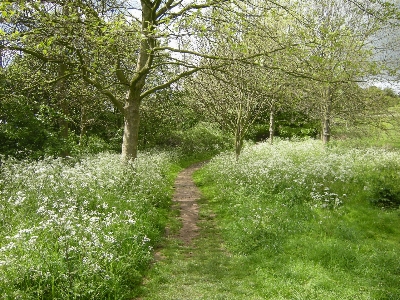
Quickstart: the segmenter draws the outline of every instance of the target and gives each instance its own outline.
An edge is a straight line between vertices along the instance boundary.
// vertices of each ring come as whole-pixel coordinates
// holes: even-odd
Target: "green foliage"
[[[60,156],[62,152],[68,153],[69,155],[76,156],[84,154],[94,154],[106,151],[116,151],[120,150],[120,137],[119,135],[114,143],[112,136],[109,137],[113,128],[100,130],[102,126],[92,126],[87,134],[79,142],[79,136],[71,129],[68,133],[68,137],[64,138],[60,136],[59,127],[56,119],[67,117],[61,115],[49,106],[41,103],[34,99],[29,99],[24,96],[11,96],[3,99],[0,103],[0,137],[2,141],[0,145],[0,154],[20,159],[28,158],[37,159],[47,156]],[[94,135],[96,131],[99,131],[101,136]]]
[[[269,124],[264,124],[258,123],[260,124],[254,124],[251,126],[249,128],[246,134],[245,139],[250,140],[257,142],[265,140],[269,137]]]
[[[387,208],[400,208],[400,168],[399,166],[388,161],[387,164],[383,164],[375,166],[373,170],[368,170],[367,172],[368,176],[365,178],[370,184],[368,188],[370,202],[380,207]]]
[[[74,138],[71,142],[70,155],[74,157],[78,157],[87,155],[92,154],[98,154],[104,152],[118,152],[120,145],[120,140],[119,142],[120,137],[119,136],[116,143],[110,141],[104,140],[104,139],[93,134],[84,136],[80,142],[80,145],[78,142],[78,138],[72,132],[70,136]]]
[[[400,291],[397,283],[400,279],[400,266],[395,254],[400,251],[398,240],[400,235],[398,202],[400,165],[400,152],[374,148],[354,149],[335,147],[323,147],[320,142],[311,140],[292,142],[278,140],[274,146],[264,143],[245,148],[238,162],[231,152],[217,156],[195,176],[217,218],[217,222],[222,231],[227,250],[239,257],[249,257],[248,268],[258,270],[248,279],[257,283],[252,292],[261,298],[276,299],[354,299],[355,295],[360,299],[397,299],[400,295]],[[375,204],[381,207],[389,207],[398,209],[379,209]]]
[[[282,111],[276,114],[275,119],[275,136],[285,139],[286,138],[302,138],[309,137],[316,138],[320,129],[320,124],[308,116],[300,112],[296,112],[295,110],[287,109],[284,111]],[[251,126],[246,134],[246,138],[251,140],[257,142],[265,140],[269,137],[269,120],[267,116],[263,117],[265,118],[260,118]]]
[[[396,148],[400,148],[399,120],[398,115],[400,108],[398,104],[400,97],[393,97],[393,91],[389,90],[382,90],[375,87],[371,87],[364,90],[366,104],[371,103],[375,103],[379,108],[369,105],[370,112],[358,115],[351,120],[335,119],[336,126],[332,132],[334,139],[333,144],[350,148],[355,147],[360,148],[373,147]]]
[[[193,127],[183,131],[176,131],[171,137],[171,143],[176,145],[180,152],[185,155],[191,155],[205,153],[211,154],[216,154],[230,148],[232,143],[230,137],[225,134],[215,124],[211,123],[200,122]]]
[[[176,145],[175,132],[180,131],[185,131],[191,128],[198,122],[199,118],[188,106],[185,102],[181,92],[177,92],[172,90],[165,90],[154,95],[154,96],[144,100],[141,111],[141,125],[139,138],[140,146],[143,149],[155,147],[167,147]]]
[[[9,160],[3,160],[0,170],[0,255],[0,287],[3,299],[130,299],[135,296],[144,271],[152,258],[152,249],[163,232],[171,197],[173,177],[170,173],[171,163],[171,155],[167,153],[141,154],[135,162],[123,165],[117,155],[104,154],[88,157],[79,161],[71,159],[47,159],[36,162]]]
[[[320,123],[312,119],[313,118],[305,114],[294,110],[293,111],[287,110],[287,111],[279,113],[276,118],[276,123],[275,121],[276,129],[276,135],[282,138],[287,138],[298,137],[302,138],[305,137],[309,137],[316,138],[320,130]]]
[[[29,157],[39,157],[45,154],[47,149],[59,144],[51,128],[50,120],[43,114],[43,110],[39,103],[30,100],[23,96],[16,97],[11,95],[10,97],[1,99],[0,106],[0,137],[2,141],[0,148],[0,153],[5,155],[20,158]]]
[[[1,71],[0,94],[0,134],[4,142],[0,146],[0,154],[23,159],[27,157],[35,159],[46,156],[76,155],[80,153],[96,153],[107,150],[121,151],[122,133],[115,139],[115,135],[122,124],[121,115],[115,112],[111,106],[104,101],[104,97],[77,78],[66,78],[51,85],[45,80],[51,78],[57,72],[57,68],[45,65],[28,56],[15,57],[11,64]],[[100,148],[99,142],[103,144]]]

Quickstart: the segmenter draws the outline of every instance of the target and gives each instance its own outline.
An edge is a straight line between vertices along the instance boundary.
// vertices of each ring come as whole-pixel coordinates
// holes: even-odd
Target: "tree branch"
[[[156,14],[156,18],[157,20],[161,17],[165,15],[165,13],[177,6],[181,4],[184,1],[180,0],[174,3],[174,0],[168,0],[165,4]]]
[[[169,46],[161,47],[156,47],[155,46],[154,51],[158,51],[167,50],[172,52],[185,54],[189,54],[203,58],[208,59],[216,60],[235,61],[247,61],[256,58],[269,55],[277,52],[282,51],[288,48],[293,47],[300,45],[301,44],[291,44],[293,45],[289,45],[283,46],[267,52],[258,53],[240,58],[235,58],[217,55],[212,55],[204,54],[194,51],[181,49],[177,49]]]
[[[104,89],[104,87],[98,82],[88,77],[87,75],[83,74],[82,77],[84,81],[97,88],[103,95],[107,96],[117,109],[122,113],[124,112],[124,108],[123,104],[119,101],[118,100],[111,91]]]
[[[41,53],[31,50],[22,47],[14,46],[5,46],[1,44],[0,45],[0,50],[4,50],[19,51],[30,55],[36,58],[45,62],[61,63],[65,63],[65,61],[63,60],[52,58],[46,56]]]
[[[165,14],[167,11],[180,4],[183,1],[178,1],[177,3],[173,4],[174,0],[168,0],[162,8],[160,9],[159,10],[156,15],[156,19],[157,19]],[[161,3],[161,0],[159,1],[157,1],[156,6],[155,8],[158,9]]]
[[[51,80],[40,82],[30,87],[28,87],[21,90],[24,91],[29,90],[41,85],[42,83],[50,85],[58,82],[59,81],[74,75],[80,75],[80,73],[78,72],[71,72],[59,77],[52,80]]]
[[[168,87],[172,84],[178,81],[183,78],[195,73],[204,68],[201,68],[200,67],[182,73],[165,83],[154,87],[146,91],[140,95],[141,100],[142,99],[151,94],[157,91]]]
[[[129,86],[129,82],[127,78],[124,73],[123,69],[121,69],[121,62],[119,56],[117,57],[116,68],[116,74],[117,78],[120,82],[120,83],[124,85]]]
[[[173,13],[170,14],[170,19],[174,19],[178,17],[191,10],[211,7],[217,4],[227,2],[230,0],[215,0],[207,3],[201,4],[194,4],[188,5],[180,10],[179,12]],[[183,2],[184,1],[179,1],[174,4],[172,4],[169,8],[165,5],[156,15],[157,19],[162,16],[169,10],[170,10]],[[170,2],[172,1],[167,1]]]

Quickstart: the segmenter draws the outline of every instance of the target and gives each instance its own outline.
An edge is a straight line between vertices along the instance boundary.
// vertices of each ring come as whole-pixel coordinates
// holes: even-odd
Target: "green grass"
[[[142,281],[142,276],[152,258],[154,248],[163,233],[171,201],[173,180],[180,168],[174,162],[170,153],[142,153],[133,164],[122,165],[119,155],[105,154],[87,157],[79,161],[69,161],[48,159],[36,162],[7,160],[2,163],[0,177],[0,299],[129,299],[136,295],[138,286]]]
[[[205,197],[200,202],[200,218],[201,236],[188,248],[172,237],[161,238],[166,224],[172,233],[179,229],[178,211],[170,210],[173,180],[178,172],[193,161],[194,157],[184,159],[168,153],[142,154],[134,165],[121,166],[117,155],[102,154],[74,162],[50,159],[38,162],[5,161],[0,169],[0,299],[132,299],[137,296],[144,299],[400,299],[400,248],[399,205],[400,155],[398,151],[373,148],[324,147],[317,141],[308,140],[298,142],[278,141],[275,145],[259,144],[246,147],[238,163],[230,152],[219,155],[194,176]],[[148,267],[154,252],[153,247],[164,258]],[[143,274],[145,284],[141,286]]]
[[[400,124],[399,121],[400,106],[396,106],[391,108],[390,108],[386,115],[382,115],[374,117],[366,116],[364,120],[361,120],[359,124],[347,126],[343,120],[334,120],[338,123],[333,128],[333,139],[332,144],[347,148],[352,147],[364,148],[369,147],[381,147],[389,149],[395,148],[400,149],[400,132],[398,129]]]
[[[219,155],[195,175],[196,182],[201,188],[205,197],[201,204],[202,235],[191,248],[183,247],[173,240],[168,239],[162,252],[166,259],[155,263],[142,290],[142,299],[356,299],[400,299],[400,261],[398,257],[400,250],[400,214],[396,198],[400,165],[400,152],[372,148],[366,149],[351,149],[339,147],[324,148],[319,142],[310,140],[301,142],[280,141],[274,145],[260,144],[246,148],[238,163],[231,153]],[[387,197],[380,190],[382,182],[390,189],[393,203],[389,205],[380,198]]]
[[[201,203],[200,225],[202,234],[189,246],[184,246],[178,241],[172,237],[167,238],[159,251],[163,259],[155,263],[147,275],[141,294],[141,299],[163,300],[170,299],[263,299],[254,289],[254,276],[257,272],[248,257],[233,255],[225,248],[219,231],[213,219],[208,203],[203,199]]]
[[[211,158],[209,153],[185,155],[174,152],[151,151],[141,153],[135,162],[124,165],[120,161],[120,156],[106,153],[83,157],[79,159],[46,159],[39,161],[2,160],[0,171],[0,299],[131,299],[137,295],[145,272],[153,259],[154,249],[160,242],[171,214],[171,203],[174,181],[179,171],[195,162]],[[169,227],[173,230],[180,225],[170,223]]]
[[[216,213],[221,215],[220,223],[228,248],[238,254],[253,257],[255,264],[267,281],[272,281],[274,288],[266,298],[301,299],[396,299],[400,297],[400,262],[396,256],[400,249],[399,209],[382,209],[377,206],[381,185],[376,184],[379,178],[385,178],[380,184],[386,184],[397,198],[400,167],[400,153],[376,149],[358,150],[344,150],[340,148],[325,149],[315,140],[295,143],[281,142],[273,146],[257,145],[247,151],[238,163],[234,163],[229,155],[217,157],[199,176],[197,181],[204,186],[204,194],[210,198]],[[394,198],[394,205],[398,207],[400,202]]]

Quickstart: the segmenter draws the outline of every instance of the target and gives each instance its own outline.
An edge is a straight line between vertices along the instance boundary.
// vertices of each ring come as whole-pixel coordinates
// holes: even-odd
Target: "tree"
[[[45,155],[64,155],[78,153],[75,151],[81,151],[97,138],[97,143],[102,142],[105,147],[122,123],[118,123],[112,107],[104,96],[94,89],[86,84],[77,76],[63,79],[62,90],[58,84],[48,85],[59,72],[57,65],[45,65],[29,56],[18,56],[3,69],[0,81],[0,112],[2,123],[0,130],[4,133],[1,153],[21,157],[30,156],[36,158]]]
[[[206,1],[158,0],[125,1],[119,0],[85,1],[79,0],[23,0],[19,1],[2,1],[0,8],[2,15],[0,34],[4,43],[0,46],[3,51],[11,51],[28,54],[48,64],[66,65],[65,71],[59,73],[55,82],[71,76],[78,76],[105,96],[124,115],[124,128],[122,148],[122,156],[124,160],[135,158],[137,154],[140,114],[141,105],[144,98],[172,85],[181,79],[209,67],[202,64],[205,59],[212,59],[219,62],[211,67],[217,69],[229,63],[233,59],[223,53],[216,55],[210,54],[210,50],[215,49],[220,41],[208,36],[209,32],[217,22],[231,35],[240,34],[229,29],[235,28],[232,16],[240,19],[244,28],[249,28],[252,23],[257,23],[257,15],[249,7],[269,8],[268,6],[277,6],[295,17],[292,6],[276,1],[245,1],[211,0]],[[247,60],[269,54],[264,51],[256,54],[244,53]],[[168,74],[162,82],[148,80],[152,77],[162,77]],[[214,11],[227,12],[226,19],[223,14],[213,15]],[[173,66],[177,71],[172,74],[167,71]],[[357,5],[357,1],[351,0]],[[299,70],[301,74],[305,71]]]
[[[1,4],[4,18],[2,35],[7,42],[1,47],[10,51],[23,52],[47,63],[53,63],[66,66],[66,70],[59,74],[59,79],[78,74],[83,80],[103,93],[124,116],[124,129],[122,149],[122,158],[127,159],[136,158],[141,103],[144,98],[203,68],[196,63],[196,57],[209,57],[184,44],[182,37],[189,36],[193,40],[206,32],[207,27],[195,28],[196,18],[207,18],[207,9],[223,5],[229,1],[217,0],[204,2],[197,1],[187,4],[183,1],[156,1],[142,0],[137,6],[126,1],[87,1],[65,1],[6,1]],[[155,86],[148,83],[148,78],[152,76],[160,76],[171,66],[179,66],[179,71]],[[178,42],[179,48],[171,45]]]
[[[212,24],[210,38],[216,41],[218,45],[210,51],[217,57],[229,56],[234,59],[229,65],[216,67],[214,60],[205,60],[205,64],[211,72],[206,71],[190,80],[190,84],[184,86],[191,91],[191,102],[195,109],[212,121],[217,123],[226,131],[230,132],[234,137],[235,150],[237,159],[241,152],[244,138],[249,129],[255,121],[264,115],[266,111],[270,110],[270,136],[272,141],[274,128],[273,124],[276,107],[282,106],[284,83],[279,81],[285,76],[282,72],[274,70],[279,63],[281,59],[285,59],[285,52],[295,46],[292,42],[290,35],[283,31],[283,27],[288,26],[288,14],[279,4],[267,2],[253,1],[240,3],[241,10],[239,14],[229,11],[222,11],[214,10],[213,15],[216,20],[237,20],[227,26],[228,22],[216,22]]]
[[[350,97],[352,83],[363,81],[368,75],[377,71],[377,64],[372,60],[373,50],[372,38],[382,26],[382,20],[371,14],[367,14],[366,11],[376,9],[373,3],[364,3],[360,10],[359,3],[342,0],[326,0],[309,3],[305,6],[301,6],[302,13],[308,20],[303,30],[303,38],[309,41],[302,44],[306,45],[300,64],[313,80],[305,82],[309,101],[314,108],[318,108],[318,112],[322,125],[322,139],[324,143],[328,143],[331,135],[331,124],[334,116],[339,116],[344,107],[351,108],[361,99],[358,97]]]
[[[226,131],[230,133],[234,136],[234,141],[236,157],[238,159],[242,149],[244,136],[251,125],[264,111],[264,103],[257,96],[256,92],[250,88],[247,76],[247,71],[243,65],[235,64],[224,69],[223,72],[203,72],[197,75],[186,87],[190,91],[189,95],[191,103],[195,110],[206,117],[207,119],[220,125]]]

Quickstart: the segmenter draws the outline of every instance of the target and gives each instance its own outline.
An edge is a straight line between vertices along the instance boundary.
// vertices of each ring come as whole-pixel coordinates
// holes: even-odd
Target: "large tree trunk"
[[[124,108],[124,127],[122,149],[122,159],[125,160],[135,159],[137,157],[138,147],[139,128],[140,120],[140,105],[141,101],[140,99],[140,95],[134,95],[134,93],[130,92],[127,98]]]
[[[122,148],[122,160],[124,161],[136,159],[138,150],[139,125],[140,121],[140,114],[141,94],[145,84],[147,76],[153,63],[154,53],[153,55],[153,50],[156,44],[156,40],[154,34],[156,19],[153,8],[149,5],[150,1],[141,0],[142,14],[142,33],[144,37],[141,41],[140,49],[136,67],[136,74],[130,82],[129,90],[126,99],[123,111],[124,115],[124,128]]]

